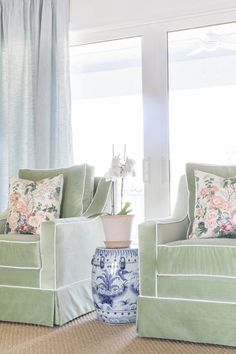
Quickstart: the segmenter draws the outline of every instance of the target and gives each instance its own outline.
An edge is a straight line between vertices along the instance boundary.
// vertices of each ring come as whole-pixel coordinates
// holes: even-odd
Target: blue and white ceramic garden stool
[[[98,320],[108,323],[128,323],[135,322],[136,320],[137,298],[139,294],[139,281],[138,258],[138,248],[118,248],[120,249],[97,248],[92,260],[92,286],[93,298]]]

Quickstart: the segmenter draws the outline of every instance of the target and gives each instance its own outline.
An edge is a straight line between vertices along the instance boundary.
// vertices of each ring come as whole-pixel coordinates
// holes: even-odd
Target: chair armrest
[[[3,234],[5,231],[6,222],[8,213],[8,209],[4,211],[5,212],[0,213],[0,234]]]
[[[41,262],[42,260],[41,279],[40,284],[41,288],[51,289],[55,289],[74,283],[89,279],[91,276],[91,260],[96,247],[103,246],[104,233],[100,218],[93,218],[89,219],[84,217],[59,219],[42,223],[40,240]]]
[[[101,178],[97,186],[97,188],[94,196],[88,208],[83,214],[83,216],[89,217],[89,216],[103,213],[104,212],[110,212],[111,208],[111,188],[112,184],[111,181],[106,181],[105,178]]]
[[[160,244],[171,242],[183,239],[187,238],[186,237],[189,222],[187,216],[183,219],[178,219],[170,217],[163,219],[150,220],[143,223],[139,225],[139,248],[140,270],[140,294],[147,296],[156,296],[156,267],[157,249],[157,245]]]
[[[156,244],[163,244],[183,239],[187,239],[186,238],[189,222],[188,216],[181,219],[172,217],[170,217],[159,219],[154,219],[146,221],[139,225],[139,235],[142,237],[147,237],[152,234],[155,235]]]

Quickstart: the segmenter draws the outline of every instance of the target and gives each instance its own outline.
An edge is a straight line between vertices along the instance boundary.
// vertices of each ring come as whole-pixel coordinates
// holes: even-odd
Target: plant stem
[[[112,181],[112,197],[111,195],[112,199],[112,206],[111,204],[112,211],[111,209],[112,215],[115,215],[115,183],[116,182]]]
[[[124,179],[122,176],[121,181],[121,210],[123,206],[123,197],[124,183]]]

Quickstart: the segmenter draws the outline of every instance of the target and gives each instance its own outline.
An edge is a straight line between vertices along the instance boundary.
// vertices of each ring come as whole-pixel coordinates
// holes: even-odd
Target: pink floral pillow
[[[236,238],[236,177],[223,178],[212,174],[200,171],[195,171],[195,176],[196,198],[192,232],[189,237],[192,238],[221,237],[225,237]]]
[[[55,177],[35,181],[31,181],[14,177],[10,179],[9,202],[9,206],[6,232],[15,233],[33,234],[40,233],[41,221],[52,220],[59,217],[63,186],[63,175],[61,174]]]

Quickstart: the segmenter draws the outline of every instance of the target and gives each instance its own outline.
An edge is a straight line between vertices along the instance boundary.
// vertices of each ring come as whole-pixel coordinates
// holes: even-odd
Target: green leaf
[[[124,206],[117,214],[118,215],[126,215],[132,211],[130,208],[129,210],[129,208],[131,204],[130,202],[126,202]]]
[[[131,202],[130,204],[130,202],[126,202],[123,208],[116,214],[114,215],[126,215],[130,213],[131,211],[132,213],[132,209],[130,209]],[[96,213],[89,216],[87,217],[89,218],[98,217],[96,216],[101,216],[105,215],[112,216],[112,213],[104,212],[99,212],[101,213]]]
[[[101,213],[96,213],[88,216],[88,218],[93,218],[94,217],[107,215],[111,216],[113,214],[105,212],[99,212]]]

